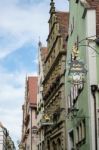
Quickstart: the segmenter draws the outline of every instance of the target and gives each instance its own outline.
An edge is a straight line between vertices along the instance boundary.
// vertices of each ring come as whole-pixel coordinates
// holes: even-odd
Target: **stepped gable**
[[[67,42],[65,40],[68,34],[69,20],[69,13],[67,12],[56,11],[56,14],[55,12],[57,19],[58,24],[59,22],[59,32],[60,34],[63,38],[65,43]]]

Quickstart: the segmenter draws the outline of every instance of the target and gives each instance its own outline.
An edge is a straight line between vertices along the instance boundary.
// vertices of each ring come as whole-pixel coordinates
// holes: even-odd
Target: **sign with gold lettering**
[[[71,61],[69,64],[68,78],[68,81],[72,83],[78,83],[78,84],[82,82],[84,82],[85,78],[85,76],[87,73],[87,69],[85,67],[84,63],[78,60],[73,60],[75,61]]]

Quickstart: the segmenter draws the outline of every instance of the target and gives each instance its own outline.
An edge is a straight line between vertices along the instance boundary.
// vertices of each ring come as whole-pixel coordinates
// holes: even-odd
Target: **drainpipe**
[[[30,128],[31,132],[30,135],[31,133],[31,150],[32,150],[32,108],[30,107],[31,119],[30,118],[31,126],[30,124],[31,128],[31,130]]]
[[[91,85],[91,92],[93,96],[94,102],[94,115],[95,119],[94,117],[95,127],[95,148],[96,146],[95,150],[98,150],[97,145],[97,117],[96,104],[96,93],[98,89],[98,86],[96,85]]]

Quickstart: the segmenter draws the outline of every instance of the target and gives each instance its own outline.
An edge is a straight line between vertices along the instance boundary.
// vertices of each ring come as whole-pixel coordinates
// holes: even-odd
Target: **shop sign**
[[[69,64],[68,78],[68,81],[72,83],[78,83],[78,84],[82,82],[84,82],[85,78],[85,76],[87,73],[87,69],[85,68],[85,64],[82,62],[78,60],[73,60],[75,61],[71,61]]]
[[[52,119],[51,118],[48,114],[44,114],[41,120],[41,125],[44,126],[49,125],[53,125]]]

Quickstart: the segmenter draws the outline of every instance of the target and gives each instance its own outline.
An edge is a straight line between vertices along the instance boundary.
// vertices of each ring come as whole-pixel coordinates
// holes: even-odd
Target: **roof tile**
[[[30,77],[28,77],[27,82],[27,86],[28,92],[27,90],[28,94],[28,102],[31,104],[36,105],[37,103],[37,89],[38,81],[38,77],[34,76],[36,77],[32,76]]]

